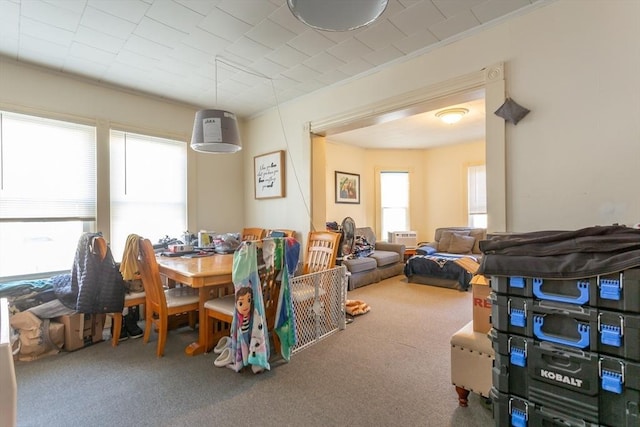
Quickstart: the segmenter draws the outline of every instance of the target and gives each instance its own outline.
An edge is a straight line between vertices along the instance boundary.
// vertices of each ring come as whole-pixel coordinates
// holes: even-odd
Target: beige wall
[[[5,110],[81,122],[97,126],[98,150],[104,154],[98,165],[98,175],[108,177],[108,160],[109,128],[113,126],[121,130],[143,133],[185,141],[186,151],[191,137],[195,108],[161,99],[148,97],[79,79],[74,79],[59,73],[49,72],[36,67],[21,65],[13,61],[0,57],[0,110]],[[188,224],[189,230],[195,232],[199,229],[222,231],[240,231],[243,225],[243,194],[244,182],[242,156],[201,154],[188,149]],[[104,232],[106,239],[110,238],[108,185],[97,190],[102,209],[98,212],[98,230]],[[162,185],[162,165],[157,165],[158,185]],[[64,162],[64,159],[52,159],[53,163]]]
[[[507,230],[570,229],[615,223],[634,224],[640,221],[640,199],[635,188],[640,180],[640,146],[638,142],[640,109],[640,32],[640,2],[595,0],[584,2],[556,0],[510,20],[355,81],[322,90],[293,102],[281,105],[282,121],[299,175],[300,191],[288,180],[289,196],[270,207],[275,212],[290,204],[298,211],[294,215],[309,217],[300,207],[310,199],[309,166],[310,139],[304,132],[308,123],[336,116],[342,112],[365,108],[380,101],[482,69],[491,64],[505,62],[507,94],[532,111],[516,126],[506,123]],[[253,136],[248,139],[249,151],[267,151],[284,146],[278,113],[271,111],[247,122]],[[250,199],[247,204],[248,217],[258,223],[265,212]],[[487,165],[500,164],[502,159],[487,157]],[[280,134],[280,140],[271,137]]]
[[[429,241],[433,240],[435,229],[439,227],[454,226],[468,226],[467,211],[467,167],[485,163],[485,145],[483,141],[471,143],[448,146],[426,150],[424,167],[425,171],[424,204],[422,212],[423,221],[421,225],[419,236],[421,241]],[[411,213],[415,215],[415,211]]]
[[[327,141],[325,173],[326,180],[334,185],[334,171],[342,171],[360,174],[361,180],[361,203],[356,205],[346,204],[336,204],[334,186],[329,187],[326,196],[326,220],[341,222],[344,217],[351,216],[358,226],[372,226],[376,231],[378,239],[387,239],[381,233],[379,213],[377,209],[379,196],[377,175],[384,170],[408,171],[410,175],[410,228],[418,232],[418,241],[431,241],[436,227],[447,226],[467,226],[466,177],[466,166],[485,163],[485,145],[483,141],[454,145],[422,150],[373,150],[343,145]]]
[[[189,227],[222,230],[240,229],[243,225],[293,228],[305,234],[310,229],[311,195],[311,141],[308,124],[372,104],[505,62],[507,93],[532,111],[519,125],[506,124],[507,230],[520,231],[543,229],[572,229],[597,224],[640,223],[640,201],[636,190],[640,177],[640,120],[640,78],[640,1],[594,0],[587,2],[557,0],[507,21],[356,80],[320,90],[308,96],[281,105],[282,121],[275,109],[248,120],[243,131],[244,147],[240,155],[204,155],[189,151]],[[105,143],[105,130],[111,122],[159,135],[178,136],[188,142],[196,108],[137,95],[0,60],[0,108],[26,112],[52,112],[96,122],[101,145]],[[253,156],[281,149],[286,150],[286,198],[255,201],[253,194]],[[488,167],[503,162],[492,153],[486,160]],[[109,213],[100,211],[102,225]]]

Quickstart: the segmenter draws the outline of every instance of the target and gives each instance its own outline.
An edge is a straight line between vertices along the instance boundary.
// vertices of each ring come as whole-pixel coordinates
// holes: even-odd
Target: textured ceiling
[[[367,27],[349,32],[328,32],[311,29],[294,18],[284,0],[0,0],[0,54],[21,62],[37,64],[60,72],[72,74],[204,108],[223,108],[242,116],[251,116],[271,107],[341,81],[356,78],[386,65],[423,52],[535,7],[545,0],[391,0],[380,19]]]

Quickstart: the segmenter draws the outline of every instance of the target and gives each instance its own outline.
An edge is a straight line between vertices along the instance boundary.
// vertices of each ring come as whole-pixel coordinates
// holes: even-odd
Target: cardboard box
[[[94,315],[90,314],[76,313],[76,314],[60,316],[54,320],[64,324],[64,334],[65,336],[63,348],[67,351],[73,351],[103,340],[103,331],[105,319],[105,314],[98,314]]]
[[[32,361],[48,355],[57,354],[62,346],[64,341],[64,325],[57,322],[50,322],[48,334],[51,341],[57,348],[53,348],[44,342],[42,337],[39,336],[35,344],[34,340],[28,337],[28,332],[21,334],[20,339],[21,342],[18,360],[23,361]]]
[[[488,333],[491,328],[491,303],[489,297],[491,289],[488,281],[483,275],[476,275],[471,279],[473,298],[473,329],[475,332]]]

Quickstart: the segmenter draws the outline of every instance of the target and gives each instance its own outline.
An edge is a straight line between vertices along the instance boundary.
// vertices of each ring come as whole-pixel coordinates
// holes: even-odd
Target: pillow
[[[448,252],[455,254],[466,254],[471,253],[473,247],[476,239],[472,236],[464,236],[456,234],[453,234],[450,244]]]
[[[441,235],[440,239],[438,243],[438,252],[450,252],[449,248],[453,234],[457,234],[463,236],[468,236],[471,231],[457,230],[456,231],[450,230],[444,230]]]
[[[437,250],[437,249],[431,246],[426,245],[422,245],[424,246],[421,246],[416,249],[416,253],[420,255],[431,255],[438,251]]]

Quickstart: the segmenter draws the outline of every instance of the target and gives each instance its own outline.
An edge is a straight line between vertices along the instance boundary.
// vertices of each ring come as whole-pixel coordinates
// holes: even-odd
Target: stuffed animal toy
[[[346,311],[349,315],[354,316],[361,315],[366,313],[370,311],[370,306],[363,301],[359,300],[347,300],[345,306]]]

